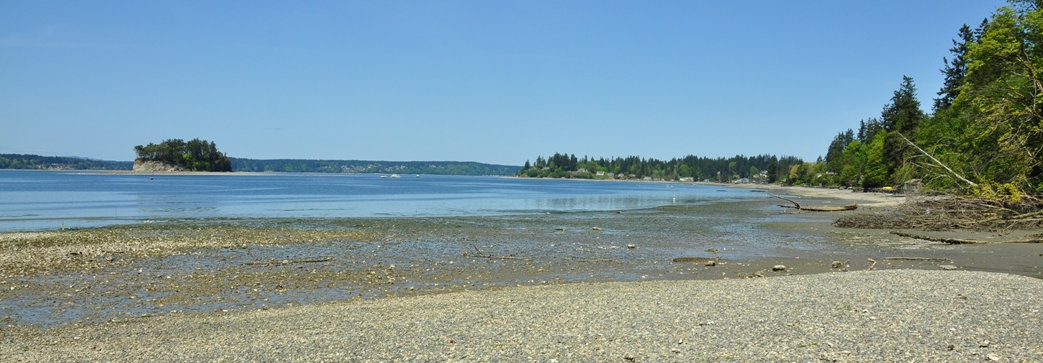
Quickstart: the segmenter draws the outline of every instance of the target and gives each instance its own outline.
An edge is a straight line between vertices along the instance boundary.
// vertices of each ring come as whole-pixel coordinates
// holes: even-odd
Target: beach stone
[[[951,271],[952,270],[957,270],[958,268],[958,267],[954,265],[950,265],[946,264],[947,265],[940,265],[939,267],[943,270]]]
[[[784,265],[776,265],[772,267],[772,271],[777,272],[782,271],[786,271],[789,269]]]

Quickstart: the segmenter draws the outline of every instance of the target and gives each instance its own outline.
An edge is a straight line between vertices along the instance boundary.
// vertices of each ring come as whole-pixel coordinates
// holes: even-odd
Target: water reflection
[[[379,216],[452,216],[539,213],[550,211],[587,211],[640,209],[675,204],[697,204],[712,200],[754,198],[756,193],[749,190],[679,184],[527,179],[492,177],[426,176],[422,178],[384,179],[371,175],[321,175],[289,174],[250,176],[220,175],[161,176],[150,179],[139,175],[87,174],[60,172],[30,172],[0,171],[0,231],[46,229],[65,221],[67,226],[86,226],[122,223],[151,219],[202,218],[356,217]]]

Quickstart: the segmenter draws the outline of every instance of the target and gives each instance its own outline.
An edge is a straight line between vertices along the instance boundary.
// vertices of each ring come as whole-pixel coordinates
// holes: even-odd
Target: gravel
[[[169,315],[115,322],[44,329],[12,325],[0,331],[0,355],[9,361],[89,360],[93,361],[334,360],[379,361],[435,360],[492,361],[703,361],[727,359],[741,361],[1043,361],[1043,280],[1014,275],[969,271],[890,270],[833,273],[736,280],[581,283],[350,301],[265,310],[215,313],[198,316]]]

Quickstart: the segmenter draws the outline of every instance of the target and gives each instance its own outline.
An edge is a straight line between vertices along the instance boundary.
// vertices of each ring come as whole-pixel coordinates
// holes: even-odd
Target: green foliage
[[[883,187],[888,177],[887,163],[884,151],[884,144],[886,137],[886,133],[877,133],[873,140],[868,146],[866,153],[866,162],[864,168],[864,173],[862,186],[865,188],[874,188]]]
[[[1012,183],[1004,183],[984,182],[971,189],[971,194],[977,197],[990,200],[1000,201],[1006,203],[1019,203],[1022,199],[1022,193],[1017,186]]]
[[[916,90],[911,78],[906,77],[882,112],[880,121],[861,122],[855,138],[859,143],[849,142],[842,148],[847,133],[838,134],[827,150],[826,170],[840,174],[828,182],[849,186],[860,184],[865,187],[897,186],[914,179],[920,179],[927,188],[942,190],[961,190],[981,197],[1008,201],[1022,198],[1027,193],[1043,194],[1043,55],[1043,9],[1039,0],[1012,0],[1010,5],[997,9],[991,17],[974,30],[965,25],[960,29],[942,69],[945,81],[934,103],[934,114],[928,116],[921,111],[915,97]]]
[[[186,170],[193,171],[231,171],[231,164],[229,158],[223,153],[217,150],[215,143],[196,138],[187,142],[180,139],[169,139],[158,144],[138,145],[134,147],[138,161],[156,161],[179,166]]]

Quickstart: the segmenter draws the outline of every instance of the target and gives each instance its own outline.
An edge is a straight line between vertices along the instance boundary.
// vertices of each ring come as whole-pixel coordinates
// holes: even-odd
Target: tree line
[[[973,28],[965,24],[960,28],[941,70],[945,78],[929,113],[923,111],[916,97],[916,87],[912,78],[905,76],[879,117],[861,120],[857,131],[850,129],[838,133],[829,146],[824,161],[807,166],[828,177],[811,182],[815,184],[868,188],[893,187],[916,183],[931,189],[962,192],[989,198],[1016,201],[1026,196],[1043,194],[1043,47],[1043,0],[1012,0]]]
[[[362,173],[452,175],[514,175],[520,167],[514,166],[496,165],[473,162],[423,161],[402,162],[388,161],[334,160],[283,159],[266,160],[231,158],[232,169],[236,171],[259,172],[308,172],[331,173]]]
[[[231,171],[231,163],[228,157],[223,153],[218,151],[214,142],[196,138],[186,142],[181,139],[169,139],[158,144],[138,145],[134,147],[137,156],[136,161],[147,161],[160,162],[177,166],[190,171]]]
[[[132,166],[132,162],[120,161],[111,161],[97,160],[74,157],[62,157],[44,156],[25,154],[0,154],[0,169],[31,169],[54,170],[131,170]]]
[[[585,156],[581,159],[574,154],[556,153],[549,157],[537,156],[534,163],[528,159],[516,175],[526,177],[627,179],[682,180],[689,178],[696,181],[729,182],[743,180],[758,182],[787,182],[791,177],[788,172],[791,166],[804,163],[800,158],[789,156],[780,158],[774,155],[740,156],[711,158],[690,155],[682,158],[674,158],[667,161],[651,158],[643,158],[635,156],[595,159]]]

